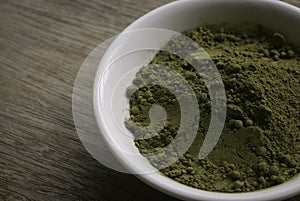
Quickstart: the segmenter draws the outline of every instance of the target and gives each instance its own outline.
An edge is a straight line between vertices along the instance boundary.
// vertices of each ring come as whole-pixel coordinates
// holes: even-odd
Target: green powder
[[[175,70],[182,75],[193,89],[197,97],[200,113],[200,120],[197,136],[188,152],[176,162],[170,166],[159,171],[163,174],[183,184],[208,191],[231,192],[249,192],[280,184],[292,178],[300,173],[300,125],[299,121],[300,113],[300,57],[298,51],[290,45],[282,34],[273,32],[258,25],[245,24],[238,26],[221,25],[215,26],[203,26],[193,30],[184,31],[184,34],[200,44],[210,56],[215,63],[220,73],[225,86],[227,101],[227,113],[225,125],[220,140],[207,158],[199,160],[198,155],[210,123],[211,111],[210,99],[207,88],[202,78],[188,62],[168,52],[160,51],[150,63],[167,66]],[[175,96],[165,88],[155,85],[141,87],[146,79],[151,79],[151,72],[159,70],[158,69],[143,67],[137,74],[132,86],[128,88],[128,96],[130,100],[130,118],[137,126],[147,126],[150,122],[148,115],[150,109],[154,104],[162,106],[166,110],[167,116],[167,123],[157,136],[153,137],[147,136],[147,133],[136,133],[133,125],[126,121],[127,128],[136,136],[151,137],[147,139],[136,139],[135,143],[141,154],[145,154],[160,150],[171,142],[178,132],[181,116],[179,103]],[[152,159],[148,158],[151,164]]]

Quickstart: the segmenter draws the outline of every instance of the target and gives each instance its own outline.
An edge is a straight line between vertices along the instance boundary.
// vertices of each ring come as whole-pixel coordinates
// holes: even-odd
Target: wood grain
[[[101,165],[89,155],[82,145],[75,131],[72,116],[71,100],[73,84],[80,66],[88,54],[98,45],[106,39],[118,33],[133,21],[145,13],[172,0],[126,0],[122,1],[114,0],[19,0],[0,0],[0,127],[0,201],[29,200],[50,200],[115,201],[161,200],[170,201],[175,199],[161,193],[147,186],[133,176],[113,171]],[[291,0],[293,4],[300,6],[299,0]],[[299,196],[291,200],[300,200]]]

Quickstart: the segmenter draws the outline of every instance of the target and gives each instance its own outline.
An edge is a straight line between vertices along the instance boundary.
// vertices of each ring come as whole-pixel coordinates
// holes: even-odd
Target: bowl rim
[[[240,200],[238,201],[247,200],[279,200],[288,198],[296,195],[300,193],[300,182],[295,180],[300,180],[300,175],[295,178],[276,186],[263,189],[258,191],[239,193],[230,193],[214,192],[197,189],[191,187],[180,183],[165,176],[164,176],[158,172],[154,173],[140,174],[135,174],[140,180],[158,190],[174,197],[191,200],[220,200],[229,201]],[[200,1],[198,0],[182,0],[169,3],[159,7],[147,13],[136,20],[123,30],[123,32],[131,31],[139,28],[139,26],[144,20],[173,7],[189,2]],[[102,113],[99,104],[99,97],[97,89],[94,84],[93,94],[94,92],[94,98],[93,102],[96,121],[101,134],[105,136],[110,132],[103,119],[105,118]],[[122,158],[122,155],[117,150],[110,146],[111,144],[108,138],[104,137],[104,140],[115,157],[124,167],[132,172],[136,172],[137,167]],[[287,3],[276,0],[243,0],[244,3],[254,2],[258,3],[264,1],[282,7],[288,11],[295,12],[300,15],[300,9]],[[95,82],[100,73],[100,64],[95,77]],[[229,3],[236,3],[241,0],[225,0]],[[201,0],[201,2],[212,2],[212,0]],[[218,1],[224,2],[224,0],[214,0],[214,4]],[[116,43],[118,38],[116,38],[112,43]]]

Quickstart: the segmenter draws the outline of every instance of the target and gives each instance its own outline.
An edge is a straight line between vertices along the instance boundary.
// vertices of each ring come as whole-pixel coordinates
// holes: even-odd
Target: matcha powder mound
[[[185,31],[184,34],[192,39],[205,49],[215,63],[220,73],[225,86],[227,101],[227,113],[225,125],[220,139],[211,153],[204,159],[197,158],[209,125],[211,112],[209,94],[204,82],[193,67],[186,61],[171,53],[160,51],[150,64],[164,65],[175,70],[187,80],[197,96],[201,116],[197,136],[189,150],[173,164],[160,170],[162,174],[183,184],[208,191],[229,192],[249,192],[280,184],[300,174],[300,122],[300,56],[298,50],[287,42],[285,36],[280,33],[275,33],[260,26],[247,24],[238,26],[223,25],[214,26],[207,25],[191,30]],[[166,124],[157,136],[152,137],[142,133],[136,133],[131,124],[125,122],[128,128],[135,135],[146,136],[145,140],[141,138],[135,140],[135,144],[142,155],[161,149],[169,144],[177,134],[180,123],[180,107],[175,96],[166,89],[157,85],[143,86],[144,80],[151,78],[151,70],[144,66],[137,74],[132,86],[128,87],[128,96],[130,104],[130,120],[141,127],[149,125],[149,108],[155,104],[161,105],[166,110],[167,116]]]

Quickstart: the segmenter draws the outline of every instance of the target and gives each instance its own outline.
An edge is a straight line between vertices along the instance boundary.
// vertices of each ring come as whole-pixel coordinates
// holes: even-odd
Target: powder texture
[[[300,122],[300,57],[297,49],[290,45],[283,34],[270,31],[258,25],[245,24],[238,26],[223,25],[211,26],[202,26],[196,29],[185,31],[184,34],[200,44],[210,56],[215,63],[220,73],[225,86],[227,101],[227,113],[225,125],[220,139],[213,151],[204,159],[199,160],[198,155],[210,123],[211,107],[209,94],[206,86],[202,78],[188,62],[168,52],[160,51],[150,63],[154,64],[168,66],[182,75],[193,89],[197,97],[200,113],[200,120],[197,136],[187,153],[171,166],[160,170],[162,174],[186,185],[205,190],[223,192],[246,192],[258,190],[280,184],[294,177],[300,173]],[[146,126],[150,123],[148,115],[152,105],[156,104],[162,106],[167,112],[167,121],[164,127],[157,136],[146,139],[136,139],[135,143],[141,154],[146,154],[161,149],[169,144],[177,134],[181,118],[180,107],[175,96],[165,88],[155,85],[141,87],[145,80],[152,76],[152,72],[160,69],[143,67],[137,74],[132,86],[127,89],[130,99],[130,119],[135,125]],[[127,121],[126,126],[136,136],[147,137],[147,133],[136,133],[133,125]],[[177,84],[175,78],[173,84]],[[168,159],[162,157],[162,161]],[[181,141],[185,143],[186,138]],[[148,158],[151,164],[152,159]],[[179,46],[185,44],[175,44]]]

